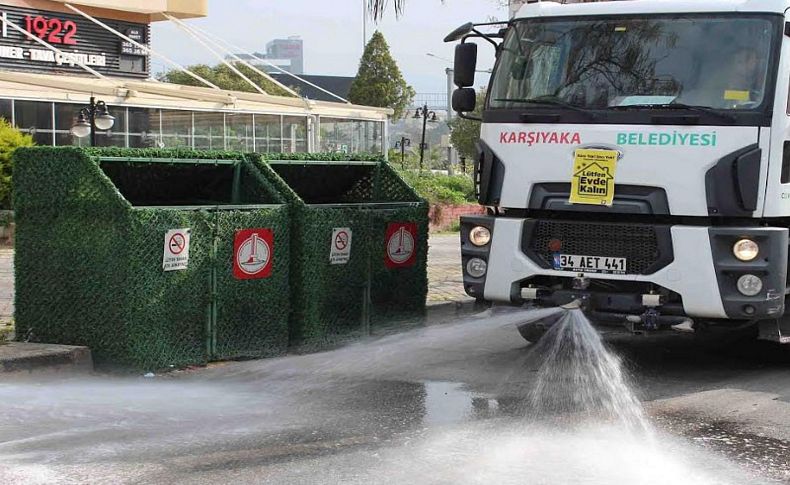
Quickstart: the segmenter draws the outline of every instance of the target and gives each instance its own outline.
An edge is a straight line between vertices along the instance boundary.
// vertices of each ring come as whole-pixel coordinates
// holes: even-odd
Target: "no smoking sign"
[[[169,230],[165,235],[163,255],[163,271],[169,271],[186,270],[188,267],[190,238],[191,230],[187,228]]]
[[[330,252],[330,264],[347,264],[350,259],[351,249],[352,232],[350,228],[334,228],[332,236]]]

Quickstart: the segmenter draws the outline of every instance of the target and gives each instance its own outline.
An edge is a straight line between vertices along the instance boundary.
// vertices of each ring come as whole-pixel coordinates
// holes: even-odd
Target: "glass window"
[[[216,113],[194,112],[194,146],[199,149],[220,150],[225,149],[224,128],[224,113]]]
[[[249,152],[253,152],[253,116],[249,114],[226,113],[227,139],[227,149],[236,151]]]
[[[362,134],[361,151],[369,153],[383,153],[383,123],[372,121],[364,121],[362,129]]]
[[[53,141],[53,132],[50,130],[38,130],[34,128],[29,131],[32,136],[33,140],[36,145],[43,146],[52,146],[54,142]],[[27,131],[26,129],[21,131]]]
[[[12,105],[13,107],[13,101],[9,99],[0,99],[0,117],[4,119],[9,122],[12,122],[13,118]]]
[[[553,105],[554,110],[563,103],[585,108],[602,109],[636,109],[673,103],[733,110],[753,110],[763,103],[768,77],[769,59],[777,30],[775,21],[767,16],[736,14],[724,16],[709,15],[657,16],[634,18],[566,18],[520,21],[511,29],[505,41],[494,77],[488,103],[491,108],[523,108],[527,105]]]
[[[193,123],[192,112],[179,110],[161,110],[162,142],[164,147],[192,147]]]
[[[97,132],[96,137],[96,146],[103,147],[115,146],[116,147],[126,147],[126,134],[122,132],[116,132],[112,130],[109,130],[104,132]]]
[[[86,137],[82,139],[72,136],[70,131],[72,127],[77,121],[79,113],[85,106],[81,104],[55,103],[55,125],[56,131],[55,142],[57,146],[66,146],[70,145],[81,146],[90,146],[90,138]],[[126,108],[117,106],[108,106],[109,112],[115,119],[114,125],[110,130],[104,131],[97,131],[96,146],[113,146],[126,147]]]
[[[255,114],[255,127],[256,151],[266,153],[283,152],[282,141],[282,132],[281,117],[278,115],[271,115]]]
[[[77,120],[79,111],[85,106],[79,104],[55,103],[55,126],[56,130],[69,131]]]
[[[49,102],[23,101],[16,100],[14,109],[16,126],[24,131],[29,131],[33,128],[35,128],[34,132],[41,130],[52,130],[53,103]]]
[[[154,147],[159,146],[160,138],[160,113],[158,109],[138,108],[129,108],[128,113],[129,147],[136,148]]]
[[[343,143],[346,138],[343,133],[342,126],[338,120],[322,117],[320,120],[320,151],[325,152],[341,152]]]
[[[368,137],[375,140],[376,135],[372,126],[368,128],[368,122],[355,120],[326,118],[320,118],[321,151],[344,153],[353,153],[369,151],[369,144]]]
[[[283,151],[287,153],[302,153],[307,152],[307,117],[302,117],[287,116],[283,118],[283,127],[284,131],[283,142]]]

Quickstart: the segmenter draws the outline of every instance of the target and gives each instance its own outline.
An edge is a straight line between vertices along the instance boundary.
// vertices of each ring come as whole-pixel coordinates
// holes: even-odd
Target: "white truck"
[[[462,261],[466,293],[480,300],[546,307],[580,301],[593,322],[622,324],[637,332],[693,324],[694,331],[750,328],[766,339],[790,344],[790,315],[785,315],[788,290],[788,231],[790,220],[790,0],[639,0],[586,3],[529,2],[498,30],[495,24],[465,24],[444,40],[456,43],[454,109],[461,117],[474,118],[476,93],[473,87],[478,48],[491,43],[497,58],[481,112],[482,126],[474,172],[478,202],[488,207],[487,216],[461,218]],[[531,341],[540,333],[533,327],[521,333]]]

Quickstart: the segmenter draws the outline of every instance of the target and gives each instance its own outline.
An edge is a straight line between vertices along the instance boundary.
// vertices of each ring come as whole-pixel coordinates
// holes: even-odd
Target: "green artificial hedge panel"
[[[324,159],[322,164],[312,160],[310,164],[276,163],[284,158],[260,156],[255,158],[261,171],[278,189],[291,206],[292,240],[291,279],[292,309],[290,327],[291,345],[322,344],[350,334],[372,332],[371,325],[387,325],[396,320],[424,314],[427,288],[428,207],[391,167],[377,157],[360,157],[362,161],[373,161],[378,163],[364,166],[341,163],[349,159],[327,160],[319,154],[312,154],[315,161]],[[389,223],[414,222],[418,229],[416,245],[416,263],[411,267],[391,269],[386,266],[386,233]],[[351,254],[347,264],[330,264],[329,256],[334,228],[350,228],[352,233]]]
[[[17,335],[20,340],[89,346],[97,363],[149,370],[198,364],[217,359],[274,355],[286,350],[288,337],[290,244],[289,208],[270,180],[239,153],[177,150],[78,149],[69,147],[23,149],[16,152],[14,180],[17,230],[15,262]],[[98,157],[111,157],[239,160],[240,196],[251,207],[223,209],[209,206],[187,209],[177,208],[133,207],[103,170]],[[234,233],[243,228],[270,228],[274,234],[273,272],[269,279],[238,281],[232,275]],[[191,228],[189,267],[182,271],[163,272],[162,265],[165,233],[170,229]],[[106,162],[128,182],[141,174],[139,163]],[[149,164],[149,173],[169,171],[167,164]],[[197,170],[201,164],[185,165]]]

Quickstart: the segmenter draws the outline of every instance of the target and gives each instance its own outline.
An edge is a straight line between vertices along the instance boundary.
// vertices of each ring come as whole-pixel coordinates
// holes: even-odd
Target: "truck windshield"
[[[766,99],[771,51],[776,30],[774,18],[768,15],[708,15],[625,18],[534,19],[516,22],[506,37],[492,82],[488,108],[533,108],[542,104],[557,109],[563,104],[578,108],[622,110],[678,106],[727,110],[757,110]]]

